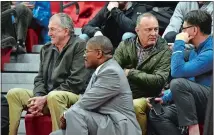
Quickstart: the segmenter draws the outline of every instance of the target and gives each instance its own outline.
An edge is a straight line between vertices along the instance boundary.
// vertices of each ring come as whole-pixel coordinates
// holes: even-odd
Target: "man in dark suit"
[[[66,120],[66,130],[60,130],[52,133],[51,135],[89,135],[141,135],[142,133],[139,125],[136,119],[136,116],[134,111],[132,95],[128,81],[123,70],[117,62],[113,60],[111,55],[113,48],[111,42],[107,37],[103,36],[97,36],[90,39],[87,43],[84,58],[85,56],[85,66],[88,68],[96,69],[93,75],[85,92],[81,97],[69,110],[65,112],[64,117]]]

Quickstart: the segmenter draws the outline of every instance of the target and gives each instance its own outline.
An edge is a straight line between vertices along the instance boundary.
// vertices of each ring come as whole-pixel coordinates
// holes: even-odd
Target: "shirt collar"
[[[104,63],[97,67],[95,71],[95,75],[97,75],[100,69],[104,64],[105,62]]]
[[[202,49],[207,42],[212,39],[212,36],[209,36],[204,42],[200,43],[200,44],[198,48],[195,50],[198,52]]]
[[[142,47],[142,46],[139,41],[139,38],[137,36],[136,45],[137,49],[141,49],[147,51],[152,49],[155,48],[155,45],[147,48],[146,49]]]

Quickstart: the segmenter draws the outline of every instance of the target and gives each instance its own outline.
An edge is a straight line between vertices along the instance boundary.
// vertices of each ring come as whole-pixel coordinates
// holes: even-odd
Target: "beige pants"
[[[64,91],[52,91],[48,94],[47,99],[47,104],[44,108],[42,112],[46,114],[50,112],[52,121],[52,131],[58,130],[60,125],[60,117],[64,111],[65,111],[79,99],[79,95],[74,94],[70,92]],[[9,135],[17,135],[19,123],[20,123],[21,114],[23,110],[27,110],[27,107],[29,98],[33,97],[33,91],[31,90],[19,88],[15,88],[10,90],[9,91],[7,94],[7,98],[9,106],[9,119],[10,117]]]
[[[142,131],[142,135],[146,135],[147,129],[147,117],[146,112],[148,108],[147,103],[145,98],[140,98],[138,99],[134,99],[133,102],[136,115],[136,117],[140,126]]]

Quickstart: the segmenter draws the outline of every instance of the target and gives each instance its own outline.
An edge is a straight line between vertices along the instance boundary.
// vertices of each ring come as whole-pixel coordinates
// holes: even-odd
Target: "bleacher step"
[[[2,82],[2,84],[32,84],[34,83],[34,79],[37,74],[38,73],[2,73],[2,79],[3,77]]]
[[[18,130],[18,134],[22,134],[20,135],[25,134],[26,134],[25,125],[25,121],[23,117],[20,121],[20,124]]]
[[[34,86],[33,82],[32,84],[27,84],[21,83],[23,84],[17,83],[11,83],[13,84],[9,83],[2,83],[1,86],[2,84],[1,88],[1,92],[6,93],[11,89],[14,88],[21,88],[26,89],[33,90]]]
[[[39,64],[40,60],[40,55],[38,54],[19,54],[17,57],[17,59],[15,56],[11,56],[10,63],[30,63]]]
[[[7,63],[5,64],[4,65],[4,71],[11,72],[29,72],[38,73],[39,69],[39,64],[29,63]]]
[[[32,52],[35,53],[40,53],[41,48],[45,45],[33,45]]]

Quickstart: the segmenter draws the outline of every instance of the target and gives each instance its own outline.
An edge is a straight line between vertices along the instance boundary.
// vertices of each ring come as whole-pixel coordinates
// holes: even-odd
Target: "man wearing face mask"
[[[135,36],[135,24],[137,17],[142,13],[140,12],[145,12],[144,8],[139,6],[139,4],[135,2],[125,2],[119,1],[121,2],[110,2],[103,7],[98,13],[87,25],[83,27],[82,32],[83,34],[79,37],[85,40],[87,40],[92,37],[100,35],[104,35],[110,39],[115,49],[117,47],[120,41],[131,37]]]

